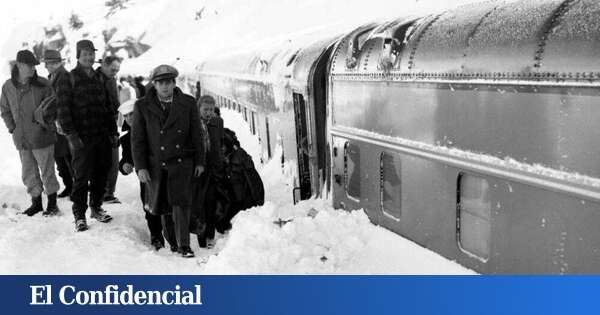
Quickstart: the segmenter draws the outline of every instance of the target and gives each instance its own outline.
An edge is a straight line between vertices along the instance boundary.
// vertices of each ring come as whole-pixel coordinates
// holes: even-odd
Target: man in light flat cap
[[[112,161],[111,157],[113,145],[118,142],[118,135],[115,118],[116,110],[109,99],[104,85],[93,68],[96,50],[92,42],[88,40],[79,40],[76,47],[77,66],[70,72],[70,76],[64,76],[58,79],[57,102],[57,112],[58,122],[68,141],[73,158],[72,163],[74,182],[71,194],[72,207],[77,231],[86,231],[88,227],[85,215],[88,205],[88,191],[89,193],[89,206],[91,210],[91,217],[102,223],[109,222],[112,218],[102,207],[107,177]]]
[[[58,194],[58,198],[68,197],[71,193],[73,182],[73,172],[71,166],[71,155],[66,137],[58,132],[57,135],[57,141],[55,145],[54,156],[59,176],[60,176],[63,182],[64,188],[62,192]],[[57,92],[59,78],[66,75],[69,76],[68,72],[64,67],[64,61],[59,51],[49,49],[44,52],[43,61],[47,70],[48,70],[50,83],[55,93]]]
[[[204,172],[205,158],[205,151],[199,113],[193,97],[182,92],[176,85],[177,69],[168,65],[160,65],[153,70],[151,77],[153,84],[145,96],[136,102],[134,111],[131,142],[134,164],[140,181],[145,183],[147,210],[155,215],[162,215],[163,232],[173,251],[177,251],[184,257],[194,257],[190,244],[191,184],[192,176],[198,177]]]
[[[35,66],[40,64],[33,54],[27,50],[22,50],[17,53],[16,63],[12,69],[11,76],[3,85],[0,100],[1,115],[19,153],[22,166],[22,179],[32,200],[32,205],[23,213],[32,216],[39,212],[43,211],[42,200],[42,191],[48,195],[48,204],[47,209],[51,212],[58,212],[56,201],[59,184],[56,178],[54,168],[54,144],[56,140],[55,131],[46,128],[34,120],[34,113],[44,100],[52,96],[52,90],[47,80],[37,76]]]

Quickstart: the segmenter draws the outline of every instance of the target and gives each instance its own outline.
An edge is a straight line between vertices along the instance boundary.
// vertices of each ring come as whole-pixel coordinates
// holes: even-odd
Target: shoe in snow
[[[105,196],[103,200],[103,203],[110,204],[119,204],[122,202],[119,199],[114,196]]]
[[[160,241],[161,240],[156,238],[151,241],[151,244],[154,248],[157,251],[163,248],[164,248],[164,244]]]
[[[85,231],[88,230],[88,226],[86,220],[84,219],[77,219],[75,223],[75,228],[77,232]]]
[[[24,211],[23,210],[23,214],[30,216],[32,216],[44,210],[42,204],[42,199],[41,195],[37,197],[32,197],[32,205]]]
[[[69,186],[66,186],[63,191],[56,197],[61,198],[69,197],[71,193],[71,189],[73,189]]]
[[[195,255],[193,251],[192,251],[190,247],[182,247],[180,251],[179,251],[182,257],[187,258],[191,258],[195,257]]]
[[[57,214],[58,214],[59,210],[57,206],[57,195],[55,192],[54,194],[48,195],[48,201],[46,210],[41,214],[44,216],[53,216]]]
[[[91,207],[91,212],[90,216],[100,222],[105,223],[106,223],[112,220],[112,217],[109,215],[107,213],[103,208],[99,207],[93,207],[92,209]]]
[[[207,241],[205,237],[199,235],[197,236],[199,247],[202,248],[206,248],[207,246]]]
[[[174,253],[179,252],[178,246],[174,245],[173,245],[171,246],[170,247],[170,251]]]

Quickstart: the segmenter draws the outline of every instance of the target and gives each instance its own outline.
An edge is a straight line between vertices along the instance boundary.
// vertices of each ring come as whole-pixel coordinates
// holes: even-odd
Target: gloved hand
[[[70,147],[72,151],[80,149],[84,147],[84,145],[80,137],[76,134],[71,134],[66,136],[67,139]]]
[[[119,145],[119,137],[115,135],[114,136],[110,136],[109,138],[111,145],[113,148],[117,148]]]

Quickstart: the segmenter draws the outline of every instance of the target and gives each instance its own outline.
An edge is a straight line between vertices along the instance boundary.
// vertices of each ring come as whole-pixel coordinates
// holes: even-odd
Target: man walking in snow
[[[37,76],[35,66],[39,64],[33,53],[27,50],[22,50],[17,53],[16,64],[12,67],[11,78],[3,84],[0,99],[0,105],[1,115],[19,153],[22,166],[22,179],[32,200],[32,205],[22,213],[32,216],[43,210],[41,193],[45,190],[48,197],[47,212],[58,212],[56,201],[59,184],[54,173],[54,144],[56,140],[55,131],[45,128],[34,120],[34,112],[44,99],[52,95],[52,90],[47,80]]]
[[[58,198],[68,197],[71,193],[73,182],[73,172],[71,166],[71,155],[67,140],[64,135],[60,134],[62,131],[58,130],[57,135],[57,141],[54,148],[54,156],[59,176],[61,177],[64,185],[64,189],[58,196]],[[44,60],[45,66],[49,73],[49,77],[50,83],[55,93],[56,93],[58,85],[58,79],[65,75],[69,75],[67,70],[64,67],[64,60],[61,56],[60,52],[56,50],[46,50],[44,53]]]
[[[199,114],[193,97],[182,92],[174,83],[179,71],[168,65],[160,65],[153,70],[151,77],[153,85],[142,99],[138,100],[135,105],[131,139],[134,163],[140,181],[145,184],[148,211],[155,215],[162,215],[163,231],[173,251],[178,251],[184,257],[194,257],[190,244],[191,183],[193,176],[199,177],[204,171],[205,160]]]
[[[120,69],[121,60],[115,56],[108,56],[103,59],[101,65],[96,71],[100,79],[103,83],[108,94],[110,106],[114,108],[115,114],[114,120],[118,121],[118,114],[117,110],[120,105],[119,94],[117,84],[116,76]],[[118,167],[119,157],[118,142],[112,148],[111,162],[112,161],[111,167],[108,174],[104,197],[104,203],[120,203],[119,199],[114,196],[118,175]]]
[[[90,201],[91,217],[101,222],[109,222],[112,218],[102,207],[108,172],[111,166],[111,159],[112,147],[118,143],[118,136],[115,118],[116,110],[109,100],[108,92],[98,75],[92,67],[95,60],[95,49],[93,43],[88,40],[81,40],[76,45],[77,66],[70,72],[71,76],[64,76],[59,79],[57,94],[57,112],[58,122],[66,136],[70,146],[73,157],[72,165],[74,173],[74,183],[71,198],[73,202],[73,211],[77,231],[83,231],[88,229],[85,214],[88,207],[88,191]]]

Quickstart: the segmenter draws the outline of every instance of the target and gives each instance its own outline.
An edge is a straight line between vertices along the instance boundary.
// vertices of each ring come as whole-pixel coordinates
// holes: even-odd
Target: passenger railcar
[[[285,158],[297,164],[297,184],[302,200],[329,191],[334,207],[348,210],[364,209],[371,221],[481,273],[600,273],[600,129],[594,124],[600,120],[600,2],[591,0],[545,0],[541,1],[489,2],[465,6],[438,14],[365,25],[340,36],[324,36],[280,49],[258,50],[206,62],[200,72],[202,90],[216,96],[223,107],[233,103],[256,112],[259,118],[256,126],[267,152],[272,152],[275,138],[283,145]]]

